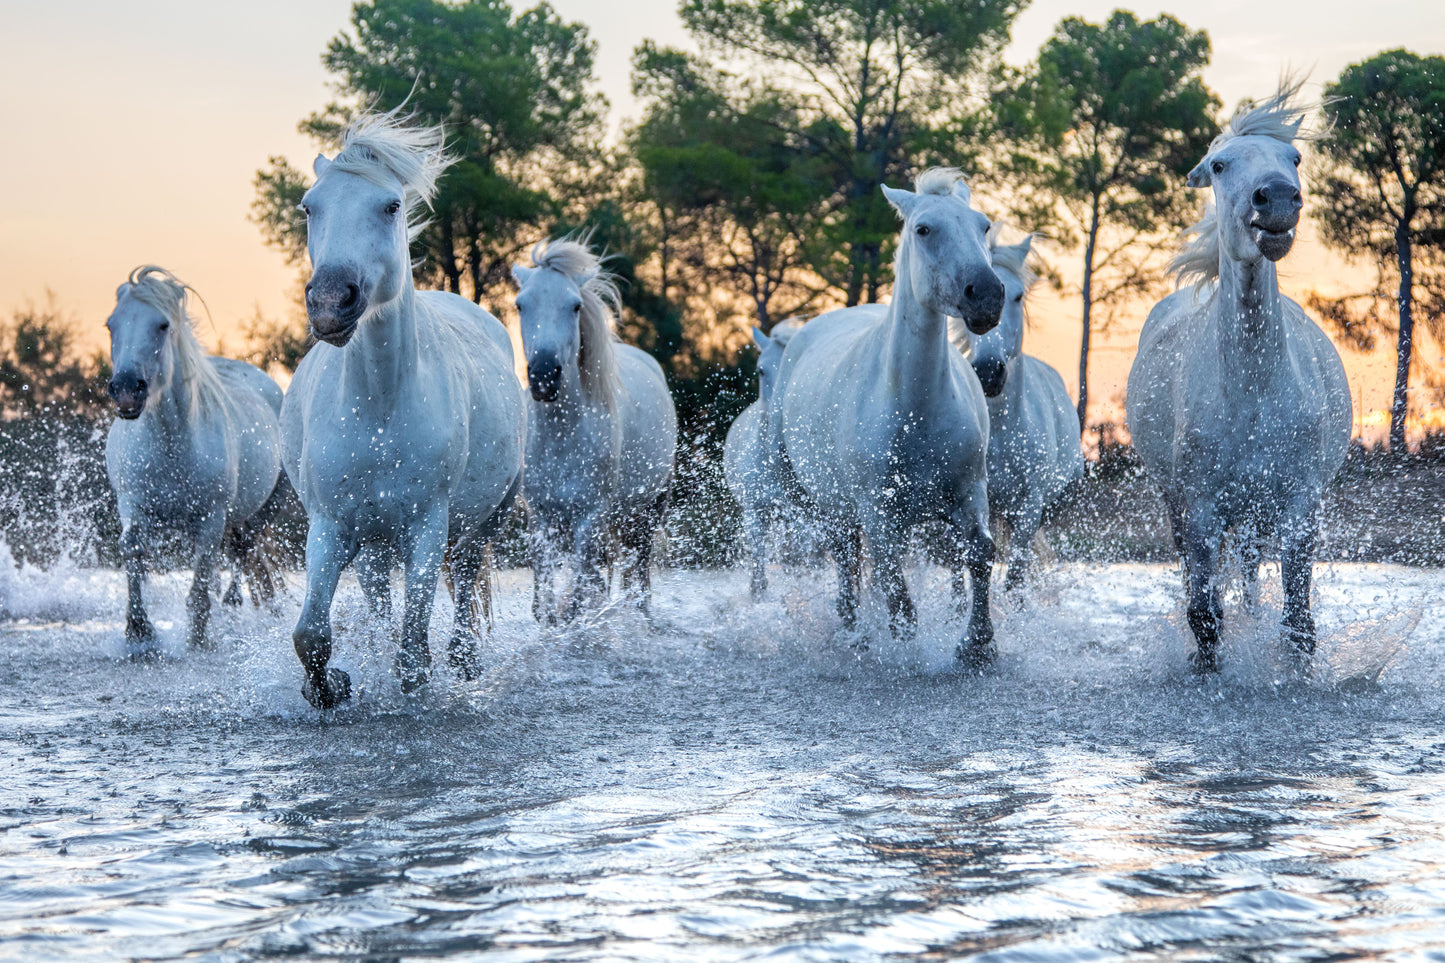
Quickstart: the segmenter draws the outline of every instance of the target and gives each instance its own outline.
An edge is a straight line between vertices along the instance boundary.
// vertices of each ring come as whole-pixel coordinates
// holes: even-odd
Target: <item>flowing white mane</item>
[[[1282,78],[1277,92],[1265,100],[1241,104],[1220,134],[1212,141],[1206,157],[1235,138],[1245,136],[1264,136],[1289,144],[1296,140],[1312,140],[1316,135],[1304,130],[1305,118],[1312,108],[1298,104],[1295,100],[1304,83],[1304,76]],[[1201,219],[1181,233],[1182,248],[1168,266],[1178,286],[1201,286],[1217,280],[1219,273],[1219,245],[1217,213],[1211,198],[1206,202]]]
[[[194,415],[202,408],[217,408],[225,398],[225,387],[195,333],[195,320],[186,309],[187,293],[195,290],[168,271],[153,264],[135,268],[117,291],[117,299],[128,293],[131,297],[161,313],[170,323],[168,340],[176,354],[176,374],[187,393],[188,410]]]
[[[341,150],[331,162],[336,169],[362,177],[379,186],[389,187],[393,181],[401,184],[408,225],[408,241],[413,240],[428,223],[417,218],[435,196],[440,175],[456,160],[444,152],[445,133],[441,126],[424,127],[410,126],[399,107],[387,112],[366,111],[354,118],[343,131]]]
[[[592,399],[600,402],[610,410],[615,410],[619,376],[613,346],[612,319],[620,306],[620,295],[615,276],[602,268],[603,259],[592,251],[585,236],[580,239],[569,236],[537,242],[530,253],[535,267],[554,270],[570,278],[578,285],[582,306],[579,322],[579,370],[583,391]]]

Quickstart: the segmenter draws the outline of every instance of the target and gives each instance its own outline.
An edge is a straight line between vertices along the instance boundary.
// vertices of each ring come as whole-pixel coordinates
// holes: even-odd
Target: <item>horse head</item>
[[[528,370],[528,386],[533,399],[547,404],[557,400],[564,383],[573,381],[594,400],[610,404],[616,375],[611,343],[610,316],[619,298],[614,279],[601,268],[601,259],[581,240],[564,238],[541,242],[532,249],[533,265],[515,265],[511,272],[520,289],[516,300],[521,337]]]
[[[1027,293],[1036,278],[1026,263],[1034,236],[1030,235],[1017,245],[998,244],[996,232],[991,230],[989,237],[991,260],[997,275],[1004,288],[1004,301],[998,325],[982,336],[969,332],[969,359],[979,379],[986,397],[997,397],[1004,390],[1012,364],[1022,355],[1024,328],[1024,304]]]
[[[442,128],[408,128],[397,110],[382,114],[365,114],[346,128],[341,151],[331,160],[319,155],[313,165],[316,179],[299,204],[306,217],[308,250],[313,272],[304,290],[311,331],[320,340],[339,347],[347,344],[365,318],[382,310],[412,288],[409,243],[425,224],[416,222],[413,215],[435,195],[437,178],[451,162],[442,151]]]
[[[981,335],[997,325],[1004,300],[1003,286],[991,266],[986,238],[989,225],[988,217],[970,207],[970,194],[956,169],[936,168],[926,171],[916,180],[916,192],[883,186],[884,195],[905,221],[899,244],[897,283],[908,285],[914,298],[926,309],[961,319],[971,332]]]
[[[752,339],[759,352],[756,368],[759,379],[759,396],[765,405],[769,402],[780,364],[788,343],[796,332],[801,329],[801,320],[790,318],[774,326],[770,334],[765,334],[755,326],[751,328]]]
[[[1274,96],[1262,102],[1242,107],[1231,119],[1225,131],[1215,138],[1203,160],[1189,173],[1186,184],[1193,188],[1212,187],[1218,228],[1218,243],[1227,257],[1236,261],[1280,260],[1291,251],[1303,204],[1298,168],[1302,154],[1292,141],[1299,138],[1305,110],[1291,103],[1303,81],[1288,79]]]
[[[110,356],[113,375],[108,384],[108,393],[115,402],[118,416],[127,420],[138,419],[150,397],[162,395],[171,385],[176,373],[176,338],[181,334],[179,327],[188,324],[184,310],[187,287],[177,278],[160,268],[147,266],[136,269],[118,289],[116,306],[106,322],[110,337]]]

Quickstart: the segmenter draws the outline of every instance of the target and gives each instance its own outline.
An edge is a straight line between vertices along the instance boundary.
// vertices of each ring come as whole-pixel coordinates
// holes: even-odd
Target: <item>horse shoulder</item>
[[[619,412],[623,420],[623,443],[622,462],[624,473],[630,473],[638,465],[646,475],[671,474],[677,436],[675,408],[660,365],[651,355],[631,345],[616,342],[614,349],[618,370],[619,392]]]
[[[253,394],[261,399],[279,416],[284,396],[282,389],[272,378],[258,367],[237,359],[213,356],[209,359],[215,370],[225,383],[235,391]]]

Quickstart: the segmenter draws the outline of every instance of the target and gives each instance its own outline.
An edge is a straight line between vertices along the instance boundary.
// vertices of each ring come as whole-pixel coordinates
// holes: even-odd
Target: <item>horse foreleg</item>
[[[888,606],[890,631],[895,638],[910,639],[916,633],[917,615],[904,578],[902,562],[901,537],[897,528],[889,519],[877,518],[867,527],[866,536],[874,573]]]
[[[848,523],[833,530],[831,541],[837,570],[838,588],[837,610],[843,622],[844,628],[850,631],[856,628],[860,586],[862,529],[855,523]]]
[[[431,657],[427,639],[430,616],[435,597],[437,582],[446,547],[448,523],[448,507],[442,500],[424,516],[417,519],[406,540],[404,561],[406,574],[405,603],[402,624],[402,642],[394,663],[394,671],[398,675],[404,694],[413,692],[429,681]]]
[[[995,553],[995,545],[988,526],[988,502],[985,486],[980,482],[972,491],[970,500],[955,512],[951,520],[959,539],[964,562],[969,574],[971,601],[969,622],[965,635],[956,648],[955,656],[960,661],[977,667],[995,659],[994,632],[990,609],[990,584]]]
[[[768,525],[765,513],[761,507],[751,506],[744,509],[742,522],[745,536],[752,559],[752,572],[750,582],[750,593],[753,599],[760,599],[766,594],[767,586],[766,566],[767,562],[767,541]]]
[[[1187,618],[1197,644],[1197,650],[1190,660],[1198,671],[1210,672],[1219,670],[1218,646],[1223,610],[1215,585],[1219,551],[1223,533],[1223,525],[1212,505],[1197,503],[1185,514],[1183,540],[1185,550],[1183,555],[1188,594]]]
[[[1316,547],[1318,526],[1316,514],[1312,511],[1298,521],[1284,527],[1281,549],[1281,574],[1285,596],[1283,623],[1287,640],[1299,656],[1308,657],[1314,652],[1316,642],[1314,622],[1310,608],[1313,557]]]
[[[472,681],[479,675],[477,612],[476,594],[479,577],[485,577],[486,565],[487,543],[479,539],[459,542],[453,551],[452,566],[455,611],[453,635],[449,643],[448,662],[465,680]]]
[[[642,612],[650,618],[651,572],[654,537],[656,530],[662,526],[670,496],[670,492],[662,492],[650,506],[631,521],[626,540],[633,555],[633,571],[640,595],[638,604]]]
[[[301,614],[293,634],[293,645],[307,676],[301,693],[317,709],[330,709],[350,697],[350,678],[343,670],[328,667],[332,645],[330,609],[341,572],[356,553],[357,545],[344,538],[335,522],[314,514],[310,520],[306,550],[306,593]]]
[[[193,561],[194,569],[193,583],[187,599],[187,611],[189,619],[188,646],[197,647],[205,645],[205,633],[208,623],[211,605],[211,594],[224,535],[224,520],[219,520],[209,524],[198,537]]]
[[[1042,524],[1043,506],[1041,500],[1031,497],[1019,511],[1011,513],[1007,520],[1009,528],[1008,553],[1008,563],[1003,587],[1005,592],[1010,592],[1023,584],[1033,559],[1033,542]]]
[[[575,619],[583,609],[584,604],[600,604],[606,601],[609,591],[608,580],[602,575],[603,555],[602,534],[605,523],[602,512],[582,520],[573,527],[571,553],[574,574],[571,598],[568,602],[566,616],[568,621]]]
[[[131,522],[124,527],[120,541],[127,581],[128,597],[125,637],[128,657],[137,660],[153,658],[158,653],[158,642],[156,632],[147,614],[143,597],[143,587],[145,580],[145,554],[146,540],[140,525]]]

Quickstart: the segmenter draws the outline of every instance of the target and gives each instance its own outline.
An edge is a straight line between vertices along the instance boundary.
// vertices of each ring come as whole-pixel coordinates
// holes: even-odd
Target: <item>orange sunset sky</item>
[[[216,325],[203,333],[212,347],[238,346],[240,321],[259,310],[269,316],[285,316],[295,275],[247,219],[254,172],[276,153],[306,168],[315,149],[294,130],[297,120],[323,104],[330,94],[319,57],[327,41],[347,24],[348,0],[265,0],[225,5],[179,0],[141,0],[120,4],[96,0],[0,1],[0,110],[6,138],[0,153],[0,311],[8,313],[51,292],[98,346],[115,287],[137,263],[158,263],[173,270],[202,292]],[[1400,45],[1421,54],[1445,54],[1445,6],[1436,0],[1360,3],[1219,0],[1199,5],[1035,0],[1017,20],[1006,58],[1015,63],[1029,59],[1063,16],[1100,20],[1119,5],[1147,18],[1165,11],[1210,34],[1215,54],[1205,78],[1227,106],[1271,91],[1283,68],[1309,69],[1313,96],[1347,64]],[[612,103],[613,129],[637,112],[627,84],[631,51],[644,38],[688,47],[672,0],[607,3],[552,0],[560,15],[587,23],[597,41],[600,85]],[[1315,224],[1306,219],[1295,252],[1280,266],[1283,289],[1298,296],[1311,289],[1337,293],[1364,287],[1373,271],[1347,262],[1318,245]],[[1034,303],[1027,350],[1056,366],[1074,391],[1077,383],[1078,303],[1043,295]],[[1368,357],[1343,351],[1355,394],[1357,423],[1370,438],[1380,436],[1393,378],[1393,356],[1387,349]],[[1144,304],[1135,320],[1095,340],[1090,389],[1102,415],[1119,402]],[[1045,247],[1044,253],[1069,276],[1077,255]],[[1435,344],[1422,344],[1428,362],[1444,363]]]

